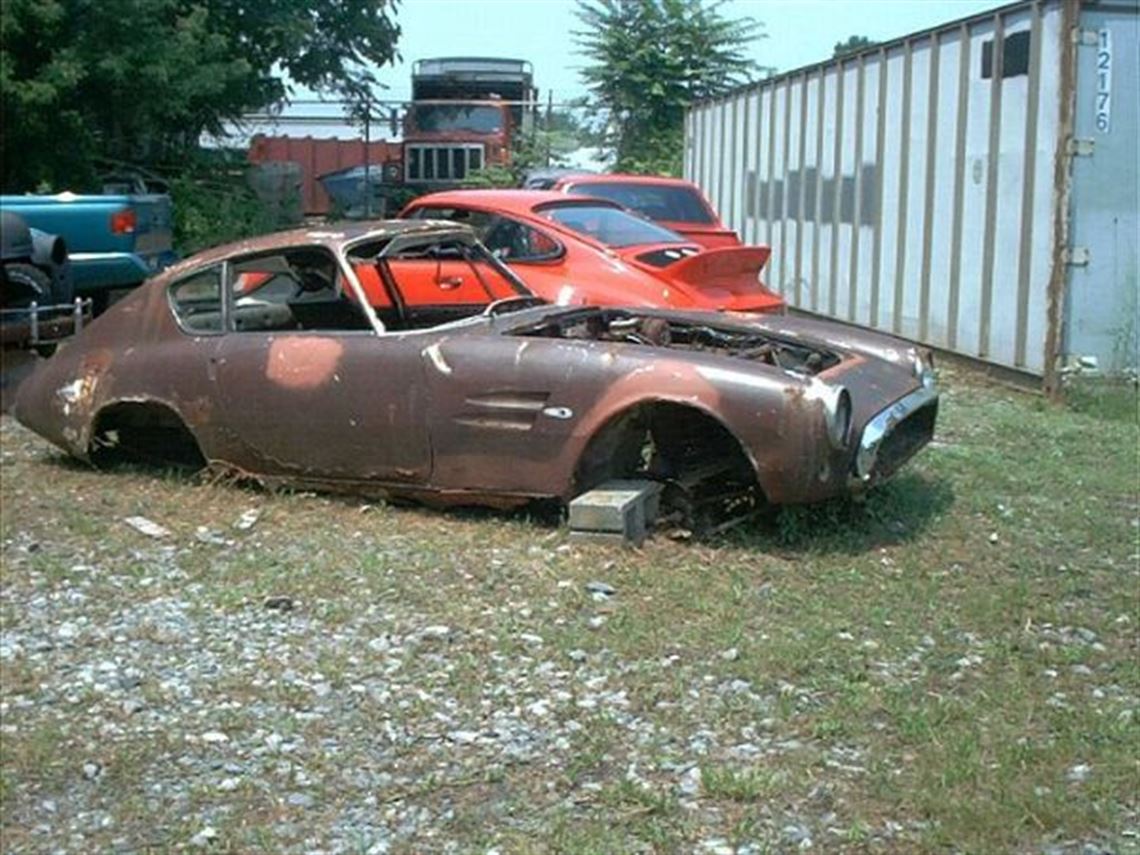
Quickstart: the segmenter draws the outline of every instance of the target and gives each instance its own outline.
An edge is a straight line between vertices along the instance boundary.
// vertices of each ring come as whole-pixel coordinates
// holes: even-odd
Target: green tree
[[[857,53],[866,48],[875,46],[878,43],[865,36],[852,35],[844,42],[838,42],[834,47],[833,58],[840,58],[852,54]]]
[[[758,67],[743,51],[760,36],[760,24],[751,18],[727,19],[719,13],[726,0],[580,0],[577,16],[586,29],[573,34],[580,50],[592,63],[582,71],[603,136],[603,150],[613,155],[616,168],[623,171],[680,173],[684,111],[691,102],[725,93],[758,72]]]
[[[98,159],[152,162],[176,158],[195,145],[202,131],[219,131],[224,123],[248,111],[263,108],[287,95],[286,80],[317,90],[332,90],[353,97],[375,83],[366,64],[383,65],[397,57],[396,42],[400,32],[393,15],[394,0],[5,0],[0,23],[0,115],[5,129],[0,139],[0,181],[6,190],[27,190],[39,185],[82,187],[92,179]]]
[[[540,105],[531,132],[518,135],[512,162],[518,164],[522,172],[544,167],[563,167],[567,165],[569,155],[586,146],[598,144],[597,138],[577,117],[586,107],[585,99],[577,99],[548,109]]]

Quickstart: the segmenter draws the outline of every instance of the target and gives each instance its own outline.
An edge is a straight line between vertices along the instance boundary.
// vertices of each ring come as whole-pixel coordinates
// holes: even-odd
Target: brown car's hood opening
[[[513,329],[512,335],[634,344],[651,347],[720,354],[770,365],[780,369],[806,375],[815,375],[840,363],[843,357],[836,351],[811,343],[774,335],[766,331],[729,324],[718,324],[714,314],[707,321],[684,318],[667,318],[654,314],[622,309],[587,308],[563,313]]]

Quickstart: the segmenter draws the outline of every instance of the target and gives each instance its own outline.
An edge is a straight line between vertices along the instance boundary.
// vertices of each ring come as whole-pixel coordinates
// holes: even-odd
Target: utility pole
[[[370,133],[371,119],[371,95],[366,93],[364,101],[364,163],[365,219],[372,219],[372,187],[370,178],[371,164],[371,137]]]
[[[551,131],[553,103],[553,88],[548,91],[548,100],[545,121],[545,166],[549,168],[551,164]]]

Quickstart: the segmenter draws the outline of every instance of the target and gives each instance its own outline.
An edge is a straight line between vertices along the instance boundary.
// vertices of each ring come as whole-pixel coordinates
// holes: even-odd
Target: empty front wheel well
[[[111,465],[128,462],[192,469],[201,469],[205,464],[205,459],[194,436],[178,413],[166,404],[149,401],[131,401],[112,404],[101,410],[95,419],[89,446],[90,460],[97,465]]]
[[[717,417],[694,406],[668,401],[651,401],[635,405],[613,417],[594,433],[580,457],[575,470],[575,492],[580,493],[610,479],[645,476],[664,481],[680,482],[704,471],[719,471],[718,477],[746,484],[759,492],[754,465],[737,438]]]

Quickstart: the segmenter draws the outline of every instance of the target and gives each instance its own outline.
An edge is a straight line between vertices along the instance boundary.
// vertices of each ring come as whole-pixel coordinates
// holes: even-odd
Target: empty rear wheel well
[[[167,405],[150,401],[114,403],[101,410],[95,419],[89,446],[90,459],[97,465],[113,465],[117,463],[130,462],[198,469],[205,465],[205,459],[194,436],[176,411]]]

